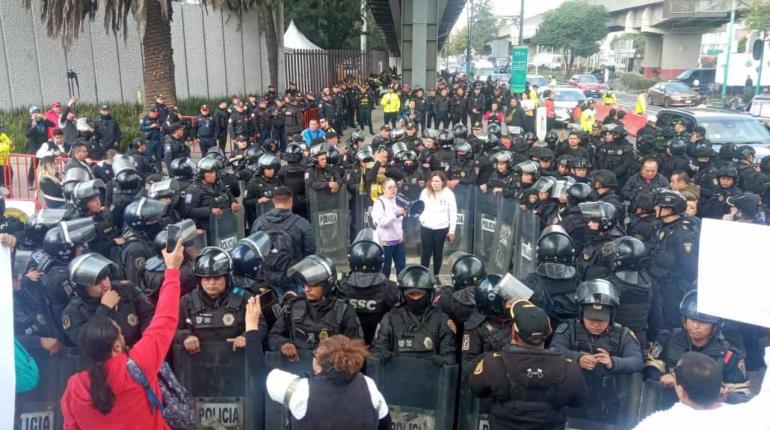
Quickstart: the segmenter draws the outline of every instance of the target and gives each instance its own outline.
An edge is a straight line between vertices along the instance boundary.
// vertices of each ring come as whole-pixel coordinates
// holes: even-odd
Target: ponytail
[[[94,316],[80,331],[79,337],[82,355],[89,361],[90,365],[87,370],[90,380],[89,392],[94,408],[104,415],[108,414],[112,410],[115,400],[115,395],[108,383],[106,371],[104,364],[113,354],[113,345],[120,335],[117,326],[111,319],[103,316]]]
[[[88,374],[90,378],[90,384],[89,393],[91,397],[94,408],[98,410],[101,414],[106,415],[110,412],[114,404],[115,396],[110,386],[108,385],[104,366],[100,363],[95,363],[88,368]]]

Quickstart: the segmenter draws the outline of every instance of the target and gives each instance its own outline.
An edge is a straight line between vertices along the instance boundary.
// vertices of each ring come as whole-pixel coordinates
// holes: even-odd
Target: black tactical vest
[[[316,346],[318,342],[341,332],[342,324],[346,308],[345,304],[335,299],[332,307],[319,319],[313,319],[310,313],[309,304],[306,299],[298,299],[291,304],[289,309],[291,322],[291,331],[292,341],[301,349],[312,349]]]

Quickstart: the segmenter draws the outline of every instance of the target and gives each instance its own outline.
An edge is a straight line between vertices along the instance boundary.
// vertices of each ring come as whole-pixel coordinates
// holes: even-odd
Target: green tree
[[[324,49],[357,49],[360,45],[359,37],[362,32],[363,20],[361,12],[361,0],[293,0],[285,4],[284,22],[286,26],[292,20],[312,42]]]
[[[567,75],[571,74],[573,64],[576,56],[589,56],[599,51],[599,42],[608,34],[607,23],[609,16],[605,7],[601,5],[593,5],[581,0],[569,0],[556,9],[548,12],[545,16],[532,40],[534,44],[564,49],[568,52]]]
[[[487,46],[495,37],[500,24],[494,13],[492,0],[473,0],[472,5],[471,38],[471,47],[477,53],[483,53],[488,51]],[[463,54],[466,52],[468,39],[468,27],[467,23],[460,27],[450,35],[448,42],[448,53],[451,55]]]
[[[770,29],[770,1],[766,0],[755,2],[749,7],[746,16],[746,21],[750,29],[754,30],[763,31]]]

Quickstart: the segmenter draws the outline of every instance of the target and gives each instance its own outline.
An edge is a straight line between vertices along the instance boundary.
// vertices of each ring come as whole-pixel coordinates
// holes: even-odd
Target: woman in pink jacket
[[[382,184],[383,193],[373,204],[371,215],[376,227],[377,236],[384,250],[384,257],[383,273],[386,277],[390,276],[392,266],[395,261],[396,273],[399,273],[406,265],[405,249],[402,225],[405,209],[396,205],[397,186],[395,181],[391,178],[386,178]]]

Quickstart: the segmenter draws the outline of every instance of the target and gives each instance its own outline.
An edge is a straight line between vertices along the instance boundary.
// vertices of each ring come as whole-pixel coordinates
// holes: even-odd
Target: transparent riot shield
[[[173,345],[173,353],[174,371],[181,384],[188,390],[196,402],[198,422],[192,429],[244,429],[260,428],[264,388],[263,384],[254,384],[254,379],[265,381],[261,378],[253,378],[248,369],[244,350],[233,351],[230,344],[225,341],[202,343],[200,352],[196,354],[189,354],[180,343]]]
[[[507,273],[512,259],[514,240],[515,224],[518,220],[518,214],[521,210],[516,200],[499,196],[494,237],[494,240],[489,251],[488,259],[486,263],[488,273],[499,274]]]
[[[280,352],[275,352],[271,351],[265,352],[265,357],[267,368],[267,372],[274,369],[280,369],[303,377],[309,374],[313,374],[312,365],[312,351],[308,350],[298,350],[299,356],[299,361],[291,362],[282,356]],[[265,430],[283,430],[289,428],[289,413],[283,405],[265,396],[264,403]]]
[[[642,393],[644,386],[642,374],[638,372],[632,374],[614,375],[602,370],[585,373],[588,390],[588,397],[581,408],[568,408],[566,412],[568,419],[566,428],[583,429],[627,429],[632,428],[638,423]]]
[[[488,262],[490,257],[495,240],[497,213],[497,196],[490,191],[483,193],[479,191],[475,195],[475,204],[473,238],[473,253],[479,256],[483,261]]]
[[[403,219],[402,229],[403,230],[407,255],[420,255],[422,246],[421,239],[421,228],[418,216],[408,216]],[[414,182],[402,183],[398,193],[410,201],[414,201],[418,200],[423,188],[418,185],[415,176]]]
[[[223,210],[223,214],[220,218],[211,214],[209,221],[210,232],[211,234],[208,238],[208,242],[209,246],[216,246],[228,251],[234,247],[236,242],[241,238],[238,235],[238,218],[229,208]]]
[[[23,393],[17,393],[17,413],[16,428],[23,430],[49,429],[60,428],[63,423],[60,408],[61,393],[57,383],[59,379],[60,355],[51,355],[41,349],[29,351],[37,366],[39,373],[39,383],[33,390]]]
[[[453,189],[457,206],[457,223],[455,231],[455,241],[449,242],[445,245],[445,254],[450,254],[454,252],[460,252],[471,253],[473,250],[473,219],[476,191],[478,187],[474,185],[460,184]]]
[[[457,426],[458,430],[489,430],[489,413],[492,403],[490,399],[480,399],[473,395],[469,388],[465,385],[460,389],[459,409]]]
[[[537,265],[536,250],[537,241],[540,234],[540,219],[532,210],[520,209],[517,213],[517,219],[514,225],[514,246],[512,256],[512,268],[511,272],[516,278],[523,279],[535,270]]]
[[[436,430],[453,428],[459,368],[455,365],[436,368],[430,360],[407,357],[394,357],[385,364],[373,359],[367,362],[367,374],[372,378],[383,395],[387,399],[394,428]]]
[[[347,252],[349,231],[348,208],[348,195],[344,187],[334,194],[327,189],[317,190],[306,186],[306,195],[308,199],[311,223],[313,227],[316,243],[316,252],[332,259],[336,265],[343,266],[347,264]]]

